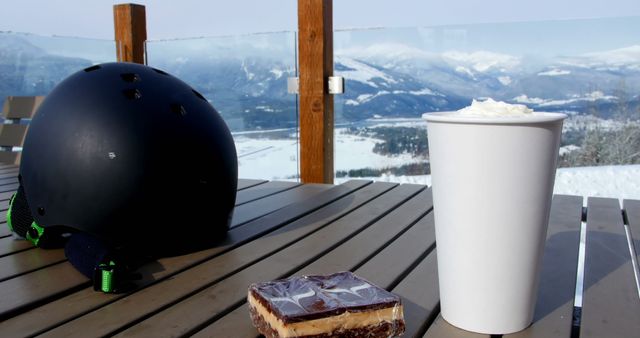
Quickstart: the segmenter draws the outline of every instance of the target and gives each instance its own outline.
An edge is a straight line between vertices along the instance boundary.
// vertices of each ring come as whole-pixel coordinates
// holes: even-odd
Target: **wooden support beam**
[[[302,183],[333,183],[334,171],[333,159],[334,125],[334,106],[333,95],[328,94],[327,83],[328,77],[333,75],[333,35],[332,12],[332,0],[298,0],[298,16],[299,80],[300,150],[300,170]]]
[[[118,62],[131,62],[144,64],[145,60],[144,55],[144,44],[147,38],[145,6],[136,4],[118,4],[114,6],[114,19],[115,35],[117,58]]]

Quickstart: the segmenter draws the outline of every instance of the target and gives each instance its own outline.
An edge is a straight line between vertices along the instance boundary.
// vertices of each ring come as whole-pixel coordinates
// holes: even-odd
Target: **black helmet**
[[[13,198],[8,218],[13,230],[41,247],[59,240],[61,234],[77,232],[89,234],[111,246],[133,247],[157,254],[169,251],[182,251],[220,238],[228,229],[235,201],[237,182],[237,155],[232,136],[222,118],[202,95],[180,80],[160,70],[134,63],[108,63],[89,67],[70,76],[53,89],[41,105],[31,123],[24,144],[20,168],[20,188]]]

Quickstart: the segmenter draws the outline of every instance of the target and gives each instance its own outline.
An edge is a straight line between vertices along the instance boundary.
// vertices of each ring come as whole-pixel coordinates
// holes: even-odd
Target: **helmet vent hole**
[[[101,66],[99,65],[95,65],[84,69],[85,72],[89,72],[97,70],[101,68]]]
[[[136,99],[140,99],[142,95],[141,96],[141,92],[137,89],[126,89],[122,91],[122,92],[126,98],[132,100]]]
[[[175,104],[170,104],[170,108],[172,112],[180,116],[184,116],[186,115],[186,111],[184,107],[180,104],[177,104],[173,103]]]
[[[138,74],[132,73],[124,73],[120,75],[123,81],[128,82],[130,83],[139,81],[141,80]]]
[[[193,89],[192,88],[192,92],[199,98],[205,101],[207,101],[205,97],[197,91]]]
[[[160,74],[165,75],[167,75],[168,77],[169,74],[161,70],[155,68],[151,68],[156,72]]]
[[[37,211],[40,216],[44,216],[45,212],[45,209],[42,207],[38,207]]]

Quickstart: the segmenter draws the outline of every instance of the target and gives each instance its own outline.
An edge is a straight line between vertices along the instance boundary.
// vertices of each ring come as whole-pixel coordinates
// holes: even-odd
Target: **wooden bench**
[[[4,119],[4,123],[0,125],[0,163],[20,164],[20,159],[21,151],[17,151],[12,148],[17,147],[22,147],[28,127],[25,120],[31,119],[44,99],[44,96],[10,96],[5,99],[2,110],[2,116]]]
[[[42,250],[12,238],[4,225],[0,232],[0,336],[19,337],[32,335],[76,337],[113,335],[120,336],[140,336],[257,337],[257,332],[251,325],[245,300],[248,284],[292,275],[326,273],[349,270],[401,296],[405,307],[406,337],[475,337],[482,336],[454,328],[440,317],[433,213],[431,191],[427,186],[354,180],[338,186],[240,179],[232,227],[226,240],[218,246],[184,256],[165,258],[143,267],[138,289],[131,293],[111,295],[94,292],[85,278],[66,262],[61,250]],[[637,240],[640,233],[640,201],[625,201],[623,210],[614,199],[589,198],[587,207],[583,210],[581,197],[555,195],[545,250],[539,296],[533,325],[512,337],[637,337],[640,330],[640,304],[628,243],[625,236],[625,222]],[[581,225],[586,220],[585,290],[582,309],[573,308]],[[8,196],[14,188],[8,188],[0,201],[0,210],[6,210]],[[12,166],[2,166],[0,175],[16,175]]]

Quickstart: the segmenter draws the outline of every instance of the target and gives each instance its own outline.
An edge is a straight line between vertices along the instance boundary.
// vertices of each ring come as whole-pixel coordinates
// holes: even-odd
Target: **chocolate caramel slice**
[[[248,301],[252,322],[259,332],[269,338],[318,337],[392,337],[401,335],[405,328],[402,305],[399,297],[349,272],[340,272],[326,276],[304,276],[253,284],[249,287]]]

